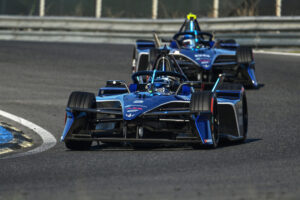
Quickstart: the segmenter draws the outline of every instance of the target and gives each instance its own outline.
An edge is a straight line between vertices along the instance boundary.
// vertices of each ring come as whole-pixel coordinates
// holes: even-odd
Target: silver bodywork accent
[[[148,52],[141,51],[140,53],[137,49],[137,54],[136,69],[135,68],[136,72],[140,70],[137,69],[139,69],[140,63],[140,59],[142,55],[148,55],[149,57],[149,49]]]
[[[161,118],[158,120],[162,121],[175,122],[188,122],[191,120],[181,119],[165,119]]]
[[[235,119],[237,127],[239,137],[237,137],[230,135],[231,136],[237,138],[243,137],[242,136],[240,130],[243,126],[243,119],[241,120],[238,118],[243,117],[242,113],[240,116],[240,113],[237,113],[237,104],[241,101],[236,101],[236,103],[230,102],[218,102],[219,105],[228,105],[232,106],[235,116]],[[222,135],[228,135],[230,134],[220,133]]]

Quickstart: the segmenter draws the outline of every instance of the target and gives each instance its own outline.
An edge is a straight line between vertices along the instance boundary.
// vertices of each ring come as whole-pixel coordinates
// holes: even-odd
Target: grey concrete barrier
[[[166,38],[171,38],[174,33],[179,29],[184,19],[162,19],[158,20],[146,19],[107,19],[103,18],[99,19],[94,18],[74,17],[35,17],[13,16],[0,16],[0,40],[7,40],[43,41],[58,42],[73,42],[112,43],[120,43],[133,44],[136,39],[151,39],[154,31],[161,37]],[[230,18],[220,18],[216,19],[204,18],[198,18],[201,28],[205,31],[214,33],[216,39],[236,39],[240,44],[258,47],[271,47],[276,46],[283,47],[294,47],[300,45],[300,17],[234,17]]]

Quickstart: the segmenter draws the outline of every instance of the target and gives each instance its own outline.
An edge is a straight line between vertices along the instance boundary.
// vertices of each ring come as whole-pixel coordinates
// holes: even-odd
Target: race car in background
[[[89,149],[93,141],[96,141],[109,144],[114,143],[122,143],[131,145],[134,147],[141,144],[189,144],[196,148],[204,145],[213,148],[217,147],[221,137],[231,140],[244,141],[247,136],[247,129],[248,125],[246,96],[243,86],[239,84],[223,83],[224,76],[220,75],[214,84],[204,84],[200,81],[188,81],[186,76],[182,72],[179,66],[170,61],[168,67],[165,65],[167,60],[172,57],[166,57],[162,58],[163,55],[158,57],[154,63],[155,69],[151,71],[138,71],[132,75],[133,83],[128,86],[125,82],[118,80],[112,80],[108,81],[105,87],[100,88],[97,97],[95,94],[86,92],[72,92],[69,98],[66,110],[66,118],[65,127],[61,139],[65,144],[67,148],[74,150],[82,150]]]
[[[219,74],[226,74],[226,81],[240,83],[246,87],[257,88],[258,84],[255,74],[255,64],[252,49],[249,47],[241,46],[234,41],[236,40],[220,40],[214,41],[211,33],[201,31],[200,27],[195,15],[189,14],[178,32],[173,37],[167,47],[169,50],[169,54],[173,55],[187,77],[191,81],[215,82],[217,79]],[[161,43],[156,34],[154,34],[154,40],[137,40],[134,48],[132,66],[133,73],[135,72],[152,69],[151,57],[157,57],[154,55],[150,55],[157,49],[161,49],[166,48]]]

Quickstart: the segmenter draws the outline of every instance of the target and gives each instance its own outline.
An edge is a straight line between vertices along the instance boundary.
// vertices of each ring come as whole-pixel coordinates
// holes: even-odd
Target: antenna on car
[[[218,87],[220,87],[220,84],[221,86],[225,78],[226,74],[224,72],[223,74],[219,74],[219,76],[213,87],[211,91],[213,93],[215,93]]]

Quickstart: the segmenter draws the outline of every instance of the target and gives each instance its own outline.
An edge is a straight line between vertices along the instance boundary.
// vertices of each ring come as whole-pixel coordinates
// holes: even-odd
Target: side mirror
[[[137,91],[137,84],[130,84],[129,89],[132,94],[134,92]]]
[[[188,85],[183,85],[182,88],[182,95],[187,95],[191,94],[191,87]]]

